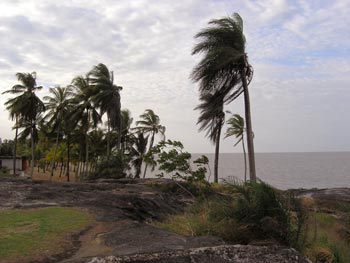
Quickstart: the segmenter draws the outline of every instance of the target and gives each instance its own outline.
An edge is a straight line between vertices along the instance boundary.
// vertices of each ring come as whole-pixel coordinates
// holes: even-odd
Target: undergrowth
[[[194,205],[190,207],[182,215],[169,216],[165,221],[157,223],[160,226],[179,233],[189,236],[214,235],[222,238],[229,243],[235,243],[246,244],[254,242],[267,241],[287,245],[296,245],[301,239],[302,225],[306,218],[306,214],[299,203],[297,199],[290,195],[283,195],[268,185],[262,182],[252,183],[237,183],[220,185],[216,184],[197,199]]]

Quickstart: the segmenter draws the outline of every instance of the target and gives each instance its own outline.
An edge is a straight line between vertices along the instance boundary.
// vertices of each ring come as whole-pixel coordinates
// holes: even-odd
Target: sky
[[[148,108],[153,109],[166,127],[166,138],[182,141],[187,151],[197,153],[214,153],[214,145],[208,141],[204,132],[200,133],[196,124],[199,112],[194,110],[198,102],[198,84],[191,81],[189,75],[201,56],[192,56],[191,51],[197,40],[193,36],[206,26],[210,20],[223,17],[238,11],[244,21],[244,31],[247,41],[246,48],[250,63],[254,69],[254,76],[250,85],[251,107],[256,152],[295,152],[350,151],[350,0],[309,0],[305,1],[269,0],[250,1],[246,0],[118,0],[65,0],[57,1],[35,0],[0,0],[0,92],[7,90],[17,83],[15,72],[36,72],[38,85],[45,87],[37,94],[42,97],[48,94],[49,87],[69,85],[74,76],[85,74],[99,63],[105,63],[114,73],[116,84],[122,86],[121,97],[122,107],[130,110],[135,121]],[[14,138],[13,125],[3,104],[11,95],[0,95],[0,138],[5,139]],[[221,152],[241,152],[241,146],[234,147],[234,138],[222,139]],[[224,108],[234,113],[244,114],[242,96]]]

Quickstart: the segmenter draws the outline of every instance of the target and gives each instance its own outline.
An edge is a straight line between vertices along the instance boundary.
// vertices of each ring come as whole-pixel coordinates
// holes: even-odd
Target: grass
[[[212,194],[203,198],[198,198],[194,204],[186,209],[182,214],[168,216],[164,221],[153,223],[162,228],[187,236],[194,236],[211,235],[220,237],[230,243],[246,244],[253,242],[264,243],[270,240],[279,242],[285,245],[292,246],[308,257],[314,262],[350,263],[350,213],[349,204],[344,203],[331,206],[325,206],[308,197],[299,199],[281,191],[277,191],[264,184],[237,184],[233,185],[223,184],[211,184]],[[330,210],[332,214],[322,212]]]
[[[332,258],[333,262],[346,263],[350,263],[350,253],[349,249],[350,245],[339,233],[343,226],[341,222],[332,214],[320,213],[310,213],[310,216],[308,224],[310,225],[310,229],[307,242],[305,251],[303,251],[311,260],[318,261],[317,256],[322,257],[327,257]]]
[[[57,207],[50,207],[46,208],[23,210],[6,210],[0,212],[0,262],[21,262],[23,258],[29,258],[48,255],[59,252],[63,252],[67,247],[71,245],[70,240],[66,238],[71,234],[80,231],[90,223],[92,217],[85,211],[77,208]]]
[[[9,169],[5,168],[7,167],[3,167],[1,168],[0,169],[0,176],[9,176]]]
[[[214,199],[214,200],[197,202],[194,206],[188,208],[184,214],[168,216],[166,221],[154,223],[158,226],[177,233],[187,236],[201,236],[210,235],[222,237],[225,240],[231,241],[236,240],[237,234],[236,232],[237,228],[237,223],[232,217],[225,215],[232,212],[229,210],[229,206],[226,201]]]
[[[283,204],[277,192],[272,188],[266,184],[259,182],[260,183],[232,184],[227,184],[223,185],[215,184],[211,186],[210,194],[206,196],[202,196],[196,200],[195,204],[187,208],[183,214],[168,216],[166,220],[156,223],[159,226],[178,233],[189,236],[196,236],[211,235],[220,237],[227,242],[245,244],[256,241],[260,242],[269,242],[273,240],[286,244],[293,242],[291,237],[295,234],[290,232],[288,222],[289,214]]]

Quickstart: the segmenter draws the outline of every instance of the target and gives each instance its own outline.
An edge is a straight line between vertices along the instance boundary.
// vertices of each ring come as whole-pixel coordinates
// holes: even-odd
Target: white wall
[[[2,163],[2,167],[6,167],[11,170],[13,169],[13,159],[1,159]],[[22,170],[22,161],[21,159],[17,159],[16,162],[16,169],[18,170]]]

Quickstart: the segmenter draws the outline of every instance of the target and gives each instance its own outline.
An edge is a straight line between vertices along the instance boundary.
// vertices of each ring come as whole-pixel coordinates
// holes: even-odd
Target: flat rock
[[[221,246],[197,248],[172,252],[168,252],[148,254],[138,254],[130,256],[119,256],[96,257],[83,262],[90,263],[151,263],[149,262],[158,263],[214,263],[212,262],[221,263],[249,263],[253,262],[266,263],[306,263],[310,261],[301,256],[298,252],[293,249],[275,246],[269,247],[263,247],[236,245],[225,245]]]

